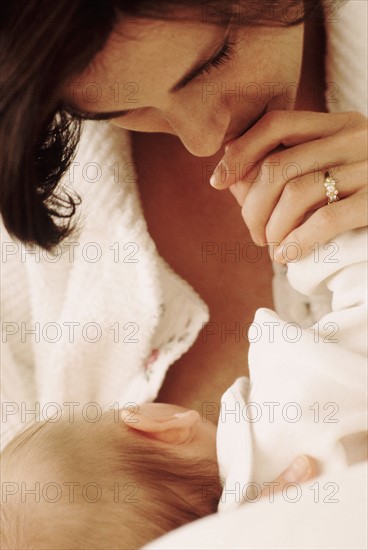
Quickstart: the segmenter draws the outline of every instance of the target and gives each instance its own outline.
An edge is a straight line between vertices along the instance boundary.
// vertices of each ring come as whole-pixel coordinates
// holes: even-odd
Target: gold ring
[[[326,195],[328,199],[328,204],[330,204],[339,200],[338,193],[338,191],[335,186],[336,185],[336,181],[330,176],[329,172],[326,172],[325,175],[324,186],[326,189]]]

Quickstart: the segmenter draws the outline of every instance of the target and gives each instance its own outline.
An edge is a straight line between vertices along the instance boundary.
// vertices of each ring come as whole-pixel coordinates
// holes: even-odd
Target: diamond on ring
[[[338,193],[338,191],[335,186],[336,185],[336,181],[330,176],[329,172],[326,172],[325,175],[324,187],[326,188],[326,195],[328,199],[328,204],[330,204],[339,200]]]

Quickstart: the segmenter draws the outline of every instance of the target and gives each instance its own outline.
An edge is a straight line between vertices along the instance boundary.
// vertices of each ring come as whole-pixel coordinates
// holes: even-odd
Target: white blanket
[[[217,435],[218,456],[220,471],[226,482],[219,507],[220,511],[233,509],[248,499],[255,499],[262,489],[267,489],[265,483],[273,481],[298,454],[309,454],[317,460],[319,473],[333,476],[348,465],[341,439],[349,434],[368,430],[367,408],[367,266],[368,244],[366,228],[348,232],[334,239],[333,246],[335,253],[331,255],[331,244],[319,246],[318,257],[313,254],[289,266],[288,277],[293,286],[305,294],[322,291],[325,285],[331,294],[331,310],[308,329],[303,329],[296,323],[285,322],[274,312],[264,308],[258,310],[249,333],[250,342],[249,365],[250,380],[244,377],[238,379],[223,396]]]

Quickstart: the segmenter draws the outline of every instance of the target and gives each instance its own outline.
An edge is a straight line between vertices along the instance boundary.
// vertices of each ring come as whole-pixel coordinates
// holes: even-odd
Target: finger
[[[288,467],[286,470],[284,470],[276,480],[281,483],[299,482],[303,482],[313,478],[317,475],[317,464],[316,460],[312,457],[308,455],[299,455]]]
[[[314,248],[315,243],[326,243],[332,239],[337,235],[345,231],[366,226],[368,221],[368,196],[367,192],[360,192],[340,201],[324,206],[311,215],[305,222],[290,233],[274,251],[274,260],[283,263],[287,263],[287,261],[295,261],[295,258],[289,258],[287,250],[290,245],[297,251],[297,260],[311,253]]]
[[[337,133],[344,128],[358,126],[364,128],[363,120],[366,124],[366,118],[358,113],[353,112],[337,113],[318,113],[307,111],[287,111],[275,110],[267,113],[243,135],[229,145],[223,158],[214,172],[215,179],[212,183],[216,183],[216,174],[218,178],[218,188],[226,188],[235,183],[240,179],[244,179],[250,170],[269,153],[279,146],[288,147],[293,147],[300,144],[330,136]]]
[[[328,169],[333,178],[339,178],[341,167],[347,165],[352,161],[348,159],[350,149],[346,148],[346,140],[348,139],[355,143],[357,136],[357,130],[346,133],[303,144],[279,153],[273,153],[264,160],[260,168],[259,177],[248,189],[242,209],[243,218],[255,242],[265,242],[265,231],[266,225],[285,187],[290,181],[298,179],[307,174],[314,174],[318,176],[317,182],[324,182],[324,174]],[[366,151],[360,151],[359,146],[354,149],[355,162],[366,160]]]
[[[320,208],[327,204],[326,190],[323,184],[325,179],[324,174],[320,173],[308,174],[298,179],[288,182],[284,188],[279,200],[270,216],[265,229],[265,237],[267,242],[274,243],[281,243],[293,229],[297,228],[303,221],[307,212]],[[335,178],[339,200],[344,199],[350,195],[360,191],[362,187],[362,182],[365,182],[367,166],[366,162],[360,162],[340,167],[338,178]]]
[[[240,207],[241,206],[242,207],[244,203],[249,187],[249,186],[242,182],[237,182],[229,187],[229,190],[233,195],[236,199]]]
[[[283,472],[275,479],[274,483],[279,485],[274,485],[276,493],[282,490],[288,483],[300,483],[313,478],[317,475],[317,464],[314,458],[313,458],[308,455],[300,455],[289,465],[287,469]],[[262,490],[261,495],[265,496],[269,495],[269,487]]]

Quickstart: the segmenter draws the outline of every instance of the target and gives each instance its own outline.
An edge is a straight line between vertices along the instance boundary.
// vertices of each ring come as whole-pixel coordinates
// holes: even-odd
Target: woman
[[[3,392],[8,438],[26,421],[82,406],[86,416],[100,413],[98,409],[124,402],[155,399],[169,366],[175,362],[157,399],[200,410],[212,404],[214,416],[221,392],[244,370],[247,347],[246,329],[257,306],[271,306],[271,266],[264,248],[255,249],[251,239],[259,244],[296,242],[302,255],[308,253],[315,242],[325,242],[345,230],[366,225],[364,193],[366,162],[364,146],[365,118],[355,112],[332,114],[326,110],[351,111],[339,103],[339,91],[330,82],[324,97],[325,77],[323,64],[324,28],[320,2],[216,2],[181,1],[143,2],[33,2],[6,3],[2,10],[2,158],[1,213],[8,232],[3,244],[4,303]],[[100,113],[125,110],[112,120],[119,127],[143,132],[132,136],[141,202],[149,230],[148,234],[135,192],[128,137],[122,130],[85,122],[78,155],[72,158],[81,111]],[[66,226],[55,225],[69,215],[59,181],[69,193],[79,192],[83,200],[79,213],[78,242]],[[323,186],[324,171],[329,168],[336,177],[340,201],[328,206]],[[307,471],[281,475],[281,480],[302,480],[313,475],[313,463]],[[339,3],[329,5],[324,14],[327,21],[339,16]],[[158,256],[154,242],[165,260],[199,292],[207,304]],[[214,170],[213,181],[234,194],[217,193],[207,183]],[[201,59],[201,75],[185,74]],[[30,251],[11,237],[41,246]],[[54,256],[43,253],[54,246]],[[215,169],[224,156],[225,164]]]
[[[18,377],[19,396],[16,403],[8,382],[9,420],[22,413],[20,401],[40,402],[43,411],[48,402],[94,402],[103,408],[117,401],[143,401],[156,398],[168,367],[176,361],[157,399],[201,410],[204,402],[218,404],[219,396],[237,375],[243,374],[247,348],[246,332],[256,307],[271,306],[271,264],[264,249],[250,257],[243,244],[296,243],[303,255],[317,242],[326,242],[342,231],[366,225],[365,183],[366,155],[363,141],[366,119],[357,112],[326,113],[323,55],[324,39],[322,11],[319,1],[291,2],[212,2],[166,1],[158,2],[20,2],[4,6],[3,23],[2,173],[1,212],[10,236],[49,250],[61,242],[63,254],[55,263],[48,257],[26,262],[16,241],[6,239],[7,266],[14,274],[5,304],[6,336],[4,371]],[[132,182],[125,178],[101,189],[101,179],[88,174],[73,156],[81,118],[107,119],[120,128],[142,132],[131,136],[140,195],[150,236],[144,230],[138,210],[129,218],[127,204],[134,196]],[[137,245],[137,264],[117,265],[116,259],[82,257],[65,259],[65,244],[74,234],[63,220],[75,212],[57,185],[61,180],[67,193],[83,195],[79,244],[97,243],[105,253],[121,241]],[[86,151],[84,161],[100,167],[103,179],[131,163],[105,147],[105,140],[112,139],[111,128],[86,125],[80,146]],[[322,185],[327,168],[337,178],[340,201],[329,206]],[[200,297],[157,256],[151,237],[165,260],[198,291],[208,305],[212,319]],[[230,189],[236,201],[228,194],[216,194],[207,182],[214,170],[213,184]],[[38,322],[42,337],[27,338],[27,331]],[[30,397],[34,364],[38,399]],[[114,144],[120,139],[129,151],[126,133],[114,133]],[[109,210],[110,191],[119,197],[119,205]],[[336,89],[330,88],[331,102],[339,98]],[[70,326],[86,330],[71,336]],[[103,156],[108,151],[109,163],[102,169]],[[53,322],[56,336],[46,332]]]

